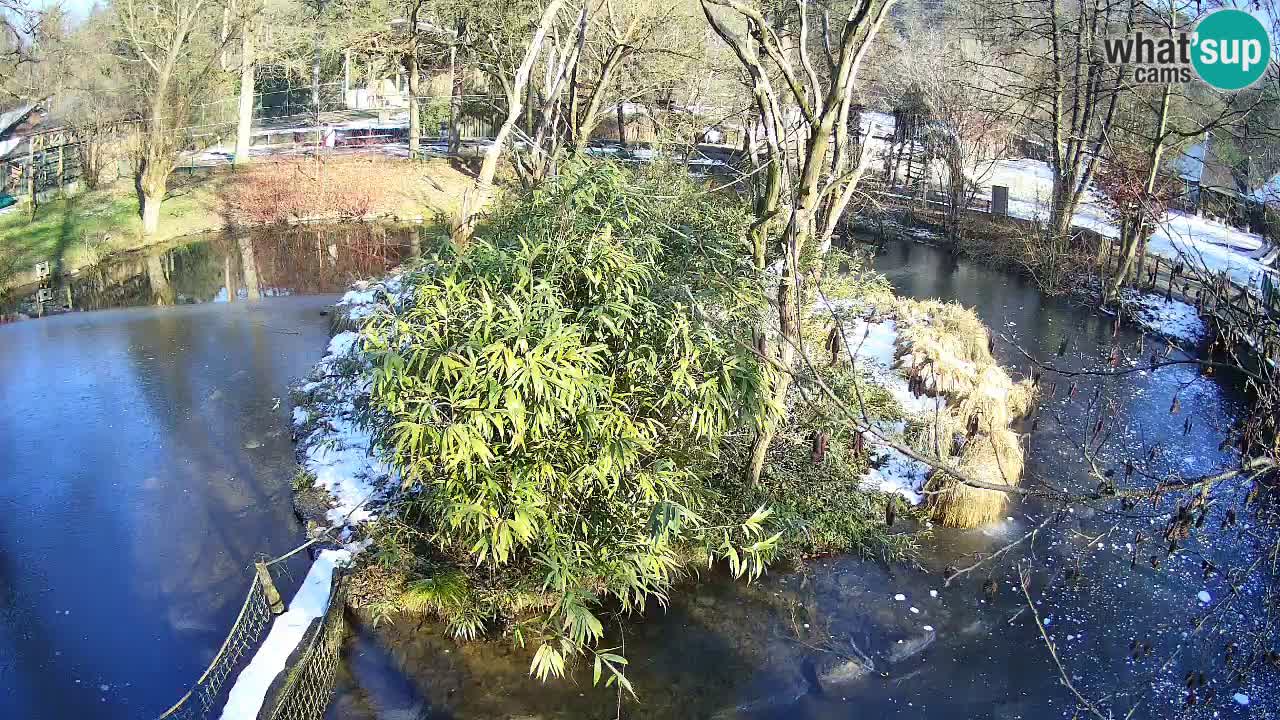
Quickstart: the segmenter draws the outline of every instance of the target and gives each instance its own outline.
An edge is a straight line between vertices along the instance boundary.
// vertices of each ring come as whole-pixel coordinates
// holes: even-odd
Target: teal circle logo
[[[1264,74],[1271,60],[1272,51],[1271,40],[1266,28],[1260,20],[1247,12],[1233,9],[1223,9],[1212,12],[1199,22],[1193,42],[1192,63],[1199,76],[1207,83],[1217,89],[1231,91],[1243,89],[1257,82]]]

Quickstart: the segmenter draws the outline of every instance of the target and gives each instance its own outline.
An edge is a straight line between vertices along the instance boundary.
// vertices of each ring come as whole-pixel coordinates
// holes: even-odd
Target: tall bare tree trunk
[[[458,67],[457,56],[457,45],[451,45],[449,53],[450,59],[449,64],[450,70],[451,86],[449,106],[449,136],[448,147],[450,155],[455,156],[460,152],[461,142],[461,121],[465,79],[462,69]]]
[[[1132,270],[1139,247],[1143,245],[1147,224],[1144,209],[1139,208],[1137,215],[1122,236],[1122,244],[1116,270],[1109,281],[1103,299],[1106,304],[1116,300],[1124,283]],[[1158,177],[1160,163],[1163,155],[1172,90],[1172,84],[1166,84],[1162,96],[1160,108],[1157,118],[1156,131],[1148,156],[1149,167],[1143,192],[1147,198],[1153,195]]]
[[[419,14],[422,2],[415,2],[412,7],[409,20],[410,45],[406,55],[405,69],[408,75],[409,105],[409,124],[408,133],[409,155],[410,159],[418,159],[419,154],[421,131],[419,97],[420,87],[418,51]]]
[[[503,78],[508,103],[507,116],[486,152],[479,172],[472,186],[464,194],[461,207],[455,217],[451,231],[451,239],[455,244],[464,245],[470,241],[480,216],[488,204],[492,194],[492,185],[505,144],[523,110],[523,99],[532,67],[564,0],[552,0],[544,10],[538,27],[512,80],[508,82]]]
[[[802,173],[784,238],[786,260],[777,294],[780,337],[778,359],[784,368],[792,368],[800,340],[799,299],[797,289],[801,281],[799,263],[805,246],[813,239],[817,209],[821,199],[819,187],[834,129],[840,110],[837,102],[831,102],[819,117],[819,123],[808,135]],[[759,483],[767,452],[776,433],[780,418],[770,418],[757,433],[747,474],[748,481]],[[791,378],[787,372],[780,372],[773,387],[774,403],[784,408]],[[844,71],[839,76],[842,86],[849,68],[840,68]],[[840,96],[833,92],[831,100],[838,100]]]
[[[420,123],[419,90],[419,70],[416,46],[407,58],[406,66],[409,76],[408,83],[410,99],[409,104],[409,128],[408,133],[409,153],[410,159],[417,159],[419,154],[421,130]]]
[[[619,143],[623,148],[627,148],[626,129],[626,114],[624,108],[625,103],[620,100],[616,107],[616,118],[618,130],[618,135]]]
[[[322,1],[316,4],[316,20],[317,28],[313,37],[313,44],[311,64],[311,93],[312,111],[318,121],[320,112],[321,74],[323,32],[320,28],[320,17],[324,11],[326,2]]]
[[[247,23],[243,30],[240,86],[237,129],[234,162],[237,165],[247,164],[250,160],[251,134],[255,92],[255,67],[254,27],[252,23]]]

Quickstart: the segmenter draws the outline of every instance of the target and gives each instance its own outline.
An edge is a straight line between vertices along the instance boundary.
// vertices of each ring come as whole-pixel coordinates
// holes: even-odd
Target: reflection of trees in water
[[[74,305],[79,309],[150,305],[169,305],[194,298],[203,298],[202,294],[210,289],[215,293],[221,282],[204,283],[192,282],[207,274],[207,269],[220,260],[208,243],[198,242],[149,255],[137,254],[87,269],[76,276],[71,282]]]
[[[80,309],[170,304],[244,298],[256,299],[264,295],[337,293],[346,289],[353,281],[378,275],[419,253],[422,243],[418,228],[392,228],[363,224],[258,228],[234,238],[224,233],[148,255],[133,255],[85,270],[71,282],[75,306]]]
[[[251,237],[243,235],[237,238],[236,243],[241,263],[241,269],[248,300],[256,300],[261,298],[261,292],[259,282],[253,242]]]
[[[333,293],[345,290],[353,281],[380,274],[406,260],[410,255],[413,241],[417,236],[416,228],[393,228],[364,224],[343,225],[278,227],[256,229],[252,233],[252,245],[260,281],[264,287],[286,289],[295,294]]]
[[[151,290],[152,302],[157,305],[173,305],[176,299],[176,295],[169,278],[173,263],[171,255],[155,255],[147,258],[146,263],[146,271],[149,285]]]

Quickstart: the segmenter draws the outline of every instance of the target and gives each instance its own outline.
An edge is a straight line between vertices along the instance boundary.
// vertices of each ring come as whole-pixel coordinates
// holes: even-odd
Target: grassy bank
[[[0,289],[25,285],[35,281],[34,265],[47,260],[55,273],[74,273],[115,253],[133,251],[197,233],[219,230],[230,220],[242,225],[263,225],[309,217],[356,218],[370,216],[391,216],[403,219],[432,218],[454,212],[464,191],[471,179],[444,160],[415,164],[385,159],[354,158],[337,161],[299,161],[259,164],[242,171],[220,170],[180,183],[177,177],[162,207],[158,233],[143,237],[132,184],[124,181],[105,188],[48,200],[40,205],[33,220],[24,207],[0,215]]]
[[[23,285],[35,280],[33,268],[39,262],[48,261],[54,271],[70,273],[99,261],[112,253],[127,251],[194,233],[216,229],[221,226],[221,219],[215,211],[216,197],[208,185],[197,185],[177,191],[163,204],[159,234],[146,238],[142,236],[135,195],[127,184],[121,183],[111,187],[48,200],[40,205],[33,220],[23,207],[0,216],[0,287]]]

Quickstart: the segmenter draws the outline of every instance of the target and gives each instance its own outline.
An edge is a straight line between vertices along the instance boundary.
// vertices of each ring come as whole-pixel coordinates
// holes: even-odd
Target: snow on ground
[[[357,282],[335,305],[345,309],[349,318],[355,320],[365,319],[371,316],[379,305],[379,293],[385,294],[388,303],[394,305],[399,301],[401,289],[401,280],[399,276],[394,276],[380,283]]]
[[[1193,345],[1200,343],[1207,336],[1208,332],[1204,322],[1200,317],[1194,306],[1179,300],[1167,300],[1162,296],[1144,293],[1128,288],[1122,298],[1127,313],[1144,327],[1165,337],[1183,343]]]
[[[369,506],[384,499],[387,493],[396,486],[394,469],[374,452],[372,432],[361,421],[357,408],[366,406],[372,380],[368,361],[362,353],[358,332],[348,331],[332,336],[325,355],[313,368],[312,379],[298,389],[309,401],[308,406],[295,409],[293,421],[297,431],[313,428],[301,443],[303,467],[315,476],[316,485],[331,493],[333,504],[326,516],[332,527],[355,526],[375,517]],[[377,283],[358,282],[336,303],[354,319],[368,318],[378,309],[399,305],[403,283],[399,275]]]
[[[1258,257],[1268,251],[1267,243],[1260,235],[1231,227],[1215,220],[1172,211],[1160,222],[1148,243],[1148,252],[1174,260],[1184,259],[1189,265],[1211,273],[1226,272],[1237,284],[1259,287],[1263,274],[1276,272],[1259,262]],[[985,185],[1002,185],[1009,188],[1010,197],[1009,214],[1022,219],[1046,221],[1052,188],[1052,172],[1047,162],[1025,159],[997,161],[984,181]],[[1076,227],[1095,231],[1106,237],[1118,238],[1120,232],[1107,214],[1099,195],[1090,189],[1072,219]]]
[[[338,365],[342,361],[360,361],[359,332],[347,331],[334,336],[329,344],[326,356],[317,364],[315,374],[321,378],[303,386],[301,391],[319,399],[314,416],[311,410],[295,413],[294,421],[299,427],[314,423],[317,427],[303,442],[303,467],[314,475],[316,484],[329,492],[334,502],[326,515],[332,527],[353,526],[375,517],[367,505],[382,498],[394,471],[387,463],[374,456],[372,433],[360,422],[355,408],[369,394],[371,379],[362,369],[354,378],[341,376]]]
[[[1148,242],[1148,251],[1159,256],[1174,259],[1184,259],[1193,267],[1200,267],[1212,273],[1226,272],[1233,281],[1242,286],[1260,287],[1262,275],[1276,271],[1263,265],[1254,256],[1266,251],[1266,242],[1260,236],[1230,227],[1215,221],[1174,211],[1166,216]]]
[[[901,406],[906,414],[916,416],[939,409],[943,406],[943,399],[917,395],[911,392],[907,379],[893,367],[898,334],[895,321],[891,319],[874,322],[859,319],[844,329],[845,338],[856,365],[875,379],[876,383],[886,389]],[[901,496],[913,504],[920,504],[923,500],[922,489],[927,479],[929,467],[910,458],[893,448],[871,440],[870,448],[873,467],[862,478],[863,487]],[[888,422],[877,422],[877,432],[887,436],[901,438],[906,428],[906,421]]]
[[[333,575],[336,569],[350,562],[352,554],[345,550],[323,550],[313,563],[302,585],[289,604],[288,610],[274,620],[266,639],[237,679],[230,691],[221,716],[222,720],[256,720],[272,683],[286,665],[288,659],[314,621],[324,615],[328,606]]]
[[[361,422],[356,410],[368,397],[371,381],[368,362],[362,355],[358,332],[346,331],[331,337],[325,356],[314,367],[311,380],[298,389],[310,401],[293,408],[292,422],[297,431],[313,428],[302,442],[302,466],[314,475],[316,485],[328,491],[333,501],[326,515],[332,529],[342,528],[341,540],[350,539],[351,528],[375,517],[368,507],[370,502],[384,499],[390,487],[395,487],[393,468],[375,455],[372,434]],[[314,561],[300,590],[290,603],[288,611],[274,620],[266,639],[233,685],[221,716],[223,720],[256,720],[269,689],[312,623],[327,611],[334,570],[349,563],[368,543],[350,543],[342,550],[322,550]],[[398,276],[378,284],[358,284],[339,301],[353,316],[368,317],[381,302],[398,302],[402,286]]]

